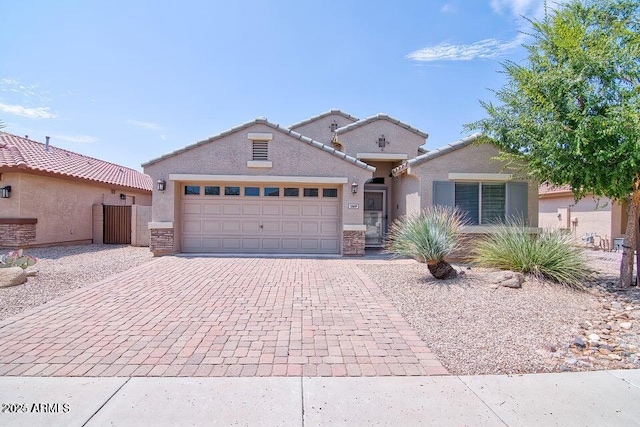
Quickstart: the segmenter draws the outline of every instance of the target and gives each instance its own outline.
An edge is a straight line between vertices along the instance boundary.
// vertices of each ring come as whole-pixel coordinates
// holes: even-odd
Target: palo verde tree
[[[640,3],[635,0],[573,0],[547,13],[542,21],[531,21],[533,42],[525,47],[528,51],[527,59],[521,63],[509,62],[502,65],[508,81],[495,95],[500,104],[481,102],[489,117],[466,126],[481,131],[512,160],[526,160],[527,172],[539,181],[557,185],[571,185],[577,200],[588,194],[610,198],[616,201],[628,201],[630,206],[620,280],[621,286],[631,286],[633,270],[633,250],[635,246],[640,202]]]

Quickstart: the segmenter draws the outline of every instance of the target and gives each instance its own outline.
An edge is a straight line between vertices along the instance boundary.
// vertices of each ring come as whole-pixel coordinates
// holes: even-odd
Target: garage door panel
[[[266,233],[279,233],[281,230],[281,221],[277,220],[275,221],[267,220],[263,220],[262,222],[263,228],[263,232]]]
[[[223,204],[222,214],[225,215],[240,215],[241,213],[241,205],[237,203],[227,203]]]
[[[282,240],[281,238],[282,245],[282,249],[288,250],[291,251],[297,251],[301,249],[300,240],[301,239],[295,238],[283,238]]]
[[[243,215],[260,215],[261,213],[261,208],[260,204],[255,204],[251,203],[253,204],[244,204],[242,207],[242,211]]]
[[[229,196],[207,197],[190,195],[182,199],[182,251],[187,252],[308,253],[339,253],[341,246],[340,220],[341,206],[340,201],[336,199],[310,198],[258,197]]]
[[[296,204],[297,205],[283,205],[282,208],[282,215],[285,216],[299,216],[300,214],[300,206]]]
[[[238,237],[224,237],[220,240],[222,241],[221,249],[226,250],[237,250],[241,248],[241,241],[242,239]]]
[[[320,214],[320,206],[318,205],[313,205],[306,204],[302,205],[302,215],[303,217],[312,216],[319,216]]]
[[[233,233],[240,232],[241,228],[241,221],[238,219],[223,219],[222,222],[222,232],[229,232]]]
[[[319,232],[319,223],[314,221],[302,221],[301,224],[301,233],[304,234],[318,234]]]
[[[202,213],[208,215],[220,215],[222,212],[222,208],[221,204],[217,203],[214,204],[204,203],[202,205]]]
[[[201,212],[201,204],[198,202],[186,202],[184,203],[183,212],[186,214],[200,214]]]
[[[281,238],[263,238],[262,241],[262,248],[266,251],[274,251],[280,249]]]
[[[205,251],[211,251],[220,250],[222,246],[222,242],[220,238],[214,237],[203,237],[202,240],[202,250]]]
[[[190,220],[186,220],[184,221],[183,222],[183,229],[185,233],[198,233],[202,231],[201,228],[201,221],[197,220],[196,221]]]
[[[259,232],[260,230],[260,222],[257,220],[243,220],[242,223],[242,232],[245,233],[250,233],[255,234]]]
[[[322,235],[326,235],[328,234],[333,235],[337,235],[336,234],[338,230],[338,226],[337,222],[333,221],[322,221],[320,224],[320,231]]]
[[[262,211],[263,215],[278,215],[279,217],[281,210],[281,205],[273,203],[264,203],[262,207]]]
[[[259,238],[242,238],[242,249],[247,250],[254,251],[259,250],[261,246],[260,243],[261,243]]]
[[[299,233],[300,231],[300,223],[297,221],[282,221],[282,229],[283,233]]]
[[[202,232],[207,233],[219,233],[221,229],[221,221],[219,220],[202,220],[201,222]]]

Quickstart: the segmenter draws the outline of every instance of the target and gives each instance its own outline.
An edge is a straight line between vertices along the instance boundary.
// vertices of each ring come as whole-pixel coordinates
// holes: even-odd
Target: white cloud
[[[69,142],[76,143],[94,143],[99,140],[95,137],[84,135],[52,135],[52,139],[57,139]]]
[[[163,130],[162,126],[156,123],[143,121],[133,120],[127,120],[126,123],[133,126],[148,130],[151,130],[157,132],[162,132]]]
[[[437,45],[423,48],[408,54],[405,58],[421,62],[446,61],[468,61],[476,59],[488,59],[502,56],[512,51],[519,46],[523,42],[524,36],[520,35],[514,39],[509,41],[504,41],[491,38],[468,44],[459,44],[441,43]]]
[[[451,3],[445,3],[440,9],[441,12],[444,13],[454,13],[458,11],[457,6]]]
[[[26,107],[19,105],[15,105],[7,104],[0,102],[0,111],[6,113],[20,116],[29,118],[42,119],[40,118],[51,119],[59,117],[50,111],[50,107]]]

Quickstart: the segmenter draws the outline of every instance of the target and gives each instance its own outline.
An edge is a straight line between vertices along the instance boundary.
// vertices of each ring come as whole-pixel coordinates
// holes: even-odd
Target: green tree
[[[622,261],[620,282],[622,286],[631,286],[633,271],[633,249],[636,245],[640,191],[640,4],[636,0],[573,0],[547,13],[542,21],[531,21],[534,41],[525,47],[528,51],[527,59],[521,63],[509,62],[502,65],[508,82],[495,94],[500,104],[481,102],[489,117],[466,126],[481,131],[512,160],[527,160],[527,173],[539,181],[557,185],[570,184],[577,200],[588,194],[610,198],[616,201],[630,201],[625,250]]]

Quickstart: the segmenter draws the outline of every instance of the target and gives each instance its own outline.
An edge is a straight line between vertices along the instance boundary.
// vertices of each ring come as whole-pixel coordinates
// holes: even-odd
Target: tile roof
[[[15,168],[19,170],[45,172],[63,176],[84,179],[91,181],[149,191],[153,188],[151,177],[135,170],[49,145],[48,150],[45,148],[45,144],[4,132],[0,132],[0,168]]]
[[[573,191],[570,185],[566,185],[560,186],[550,185],[545,183],[539,186],[539,190],[538,192],[539,196],[565,195],[573,195]]]
[[[288,135],[321,150],[329,153],[345,161],[372,172],[376,170],[375,167],[369,165],[359,160],[333,148],[323,144],[308,137],[302,135],[288,128],[269,122],[265,117],[260,117],[248,122],[247,122],[206,139],[190,145],[157,158],[150,160],[141,166],[145,167],[187,151],[196,148],[201,145],[207,144],[257,124],[265,125],[275,130]]]
[[[297,123],[290,125],[288,128],[293,130],[294,129],[312,122],[330,115],[339,115],[343,117],[354,121],[355,122],[359,120],[355,117],[350,115],[338,109],[333,109],[309,118]]]
[[[365,125],[374,121],[381,120],[386,120],[393,123],[414,133],[425,138],[428,138],[428,134],[417,129],[386,114],[382,113],[377,114],[360,120],[354,123],[339,128],[334,132],[338,135],[343,134],[361,126]]]
[[[480,133],[476,133],[437,149],[433,150],[409,160],[401,165],[393,169],[392,172],[393,176],[399,175],[408,169],[408,168],[436,158],[469,145],[478,139],[481,135]]]

